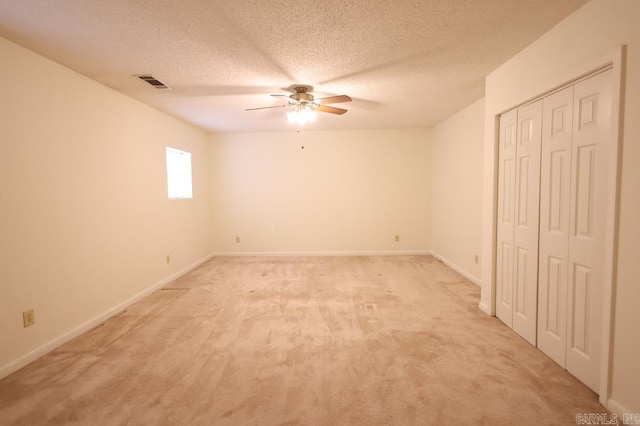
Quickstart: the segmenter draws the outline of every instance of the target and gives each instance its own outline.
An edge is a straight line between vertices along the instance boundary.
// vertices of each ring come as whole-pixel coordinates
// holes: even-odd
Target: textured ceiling
[[[350,95],[354,102],[335,105],[350,110],[344,115],[320,114],[312,128],[318,129],[430,127],[483,96],[485,76],[585,2],[580,0],[269,0],[0,0],[0,35],[136,99],[214,132],[287,130],[294,126],[286,122],[281,108],[245,112],[245,108],[279,105],[284,102],[268,94],[283,93],[295,83],[313,85],[315,96]],[[157,90],[131,76],[137,74],[151,74],[174,89],[167,91]]]

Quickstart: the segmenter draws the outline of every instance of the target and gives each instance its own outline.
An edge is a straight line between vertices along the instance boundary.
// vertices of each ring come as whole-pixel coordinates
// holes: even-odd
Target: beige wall
[[[480,262],[476,263],[475,256],[481,253],[482,161],[484,141],[484,99],[481,99],[434,127],[433,132],[432,232],[432,251],[434,255],[476,283],[480,285]]]
[[[98,318],[169,277],[209,255],[211,251],[210,207],[211,183],[207,172],[210,160],[208,134],[137,102],[1,38],[0,41],[0,206],[0,377],[72,336]],[[193,152],[194,200],[170,200],[166,195],[165,144]],[[22,310],[35,309],[36,325],[25,329],[22,325]],[[167,254],[171,254],[171,264],[164,262]]]
[[[217,253],[350,253],[399,252],[425,252],[430,249],[431,143],[429,130],[419,129],[399,130],[306,131],[300,134],[293,132],[228,134],[212,135],[213,147],[214,214]],[[400,236],[400,242],[393,241],[395,234]],[[234,241],[240,236],[240,244]]]
[[[537,95],[570,78],[600,57],[623,45],[627,45],[626,92],[623,103],[624,123],[622,131],[622,151],[619,232],[615,270],[617,277],[614,306],[613,347],[610,396],[607,406],[617,412],[626,411],[640,412],[640,363],[637,358],[640,351],[640,328],[638,324],[638,308],[640,304],[640,280],[636,267],[640,250],[640,132],[640,31],[639,23],[640,3],[636,0],[593,0],[578,10],[490,75],[486,83],[485,179],[484,194],[486,201],[494,198],[495,156],[495,116],[521,102]],[[483,225],[483,278],[482,305],[485,310],[491,311],[492,293],[491,265],[494,203],[485,202]]]

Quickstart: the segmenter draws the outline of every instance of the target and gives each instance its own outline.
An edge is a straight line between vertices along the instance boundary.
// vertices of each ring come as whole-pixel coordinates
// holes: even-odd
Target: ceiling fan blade
[[[283,94],[271,94],[271,96],[276,97],[285,97],[289,98],[289,95]]]
[[[266,109],[277,108],[286,107],[290,105],[278,105],[276,106],[269,106],[265,107],[251,108],[245,109],[245,111],[257,110]]]
[[[347,110],[345,109],[328,106],[322,105],[316,105],[316,106],[312,108],[318,111],[324,112],[341,115],[347,112]]]
[[[318,102],[321,104],[339,103],[342,102],[351,102],[352,98],[346,95],[337,95],[339,96],[334,96],[316,99],[316,102]]]

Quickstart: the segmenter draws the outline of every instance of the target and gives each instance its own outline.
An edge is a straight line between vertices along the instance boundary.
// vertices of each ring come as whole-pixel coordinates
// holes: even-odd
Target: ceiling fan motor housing
[[[311,94],[307,93],[307,87],[301,86],[295,88],[296,93],[290,95],[290,98],[298,102],[302,102],[307,103],[313,102],[314,98]]]

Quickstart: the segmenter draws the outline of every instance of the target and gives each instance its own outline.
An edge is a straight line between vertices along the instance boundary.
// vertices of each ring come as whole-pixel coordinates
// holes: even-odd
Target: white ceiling
[[[246,112],[245,108],[284,104],[281,99],[269,96],[301,83],[313,86],[315,96],[350,95],[354,102],[334,105],[350,110],[345,115],[320,114],[312,128],[318,129],[431,127],[484,95],[484,77],[585,2],[577,0],[180,0],[0,0],[0,35],[121,92],[213,132],[291,130],[282,108]],[[174,89],[168,91],[156,90],[132,76],[137,74],[151,74]]]

